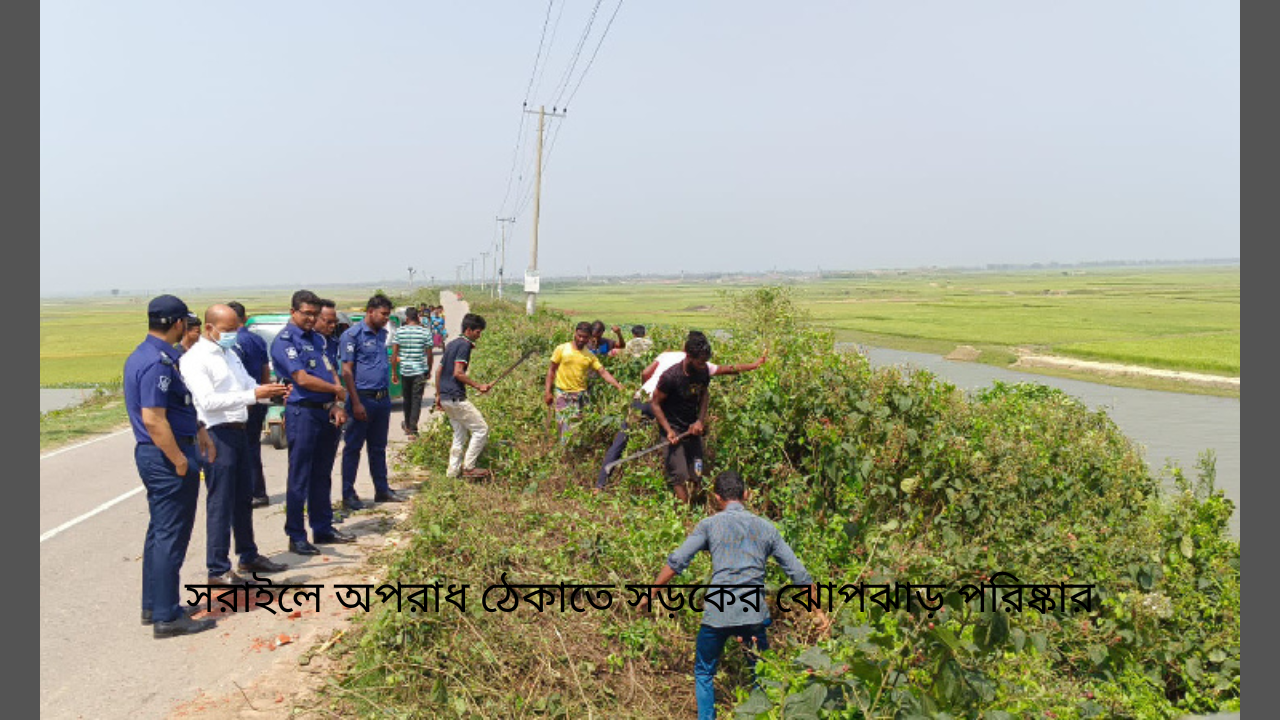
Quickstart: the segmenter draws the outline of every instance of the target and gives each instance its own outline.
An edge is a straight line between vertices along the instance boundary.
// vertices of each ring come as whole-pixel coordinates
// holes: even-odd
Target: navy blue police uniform
[[[345,429],[342,468],[343,501],[358,500],[355,483],[362,447],[368,444],[369,466],[377,498],[390,495],[386,457],[391,407],[389,388],[389,361],[386,344],[388,333],[385,327],[375,332],[364,320],[349,328],[339,339],[339,358],[343,363],[352,362],[355,388],[367,415],[366,421],[357,420],[352,412],[353,398],[348,398],[346,408],[351,420]]]
[[[329,420],[329,408],[335,397],[334,393],[314,392],[294,383],[286,404],[285,428],[288,445],[288,469],[285,531],[291,542],[303,543],[307,541],[303,509],[305,504],[313,536],[319,541],[333,536],[333,516],[330,498],[331,484],[329,473],[336,449],[334,439],[338,431]],[[302,370],[322,380],[337,383],[334,374],[326,366],[325,337],[313,331],[304,331],[291,321],[274,339],[271,348],[271,360],[276,373],[280,378],[291,379],[295,371]]]
[[[198,427],[196,409],[175,363],[179,354],[167,341],[149,334],[129,356],[124,365],[124,390],[126,410],[135,440],[135,462],[146,491],[149,515],[142,560],[142,613],[144,622],[171,622],[184,616],[184,610],[179,603],[179,577],[194,525],[198,497],[201,461],[196,442]],[[142,419],[142,408],[163,408],[172,433],[187,461],[187,472],[179,477],[175,466],[153,440]],[[177,320],[187,315],[186,305],[173,296],[162,296],[152,301],[148,312],[152,318]]]
[[[325,353],[337,382],[341,385],[341,370],[339,362],[339,338],[336,334],[328,336],[323,336],[325,341]],[[323,457],[324,462],[321,470],[326,478],[331,478],[333,469],[337,458],[337,448],[342,439],[342,428],[335,428],[330,439],[329,448]],[[334,522],[343,522],[340,517]],[[347,425],[351,422],[348,416]]]
[[[253,476],[253,497],[264,499],[268,498],[261,457],[261,437],[269,405],[258,403],[248,407],[248,418],[245,423],[245,432],[250,466]],[[236,344],[233,348],[249,375],[256,381],[261,382],[261,367],[270,361],[269,355],[265,340],[243,327],[237,334]]]

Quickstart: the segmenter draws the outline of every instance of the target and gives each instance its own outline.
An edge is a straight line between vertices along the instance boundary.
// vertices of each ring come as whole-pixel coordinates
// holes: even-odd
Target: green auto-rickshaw
[[[269,352],[272,343],[277,335],[290,321],[290,313],[265,313],[251,316],[246,321],[246,329],[262,338],[266,342]],[[283,449],[288,446],[284,427],[285,417],[283,405],[274,404],[269,408],[263,430],[268,441],[275,449]],[[340,334],[353,324],[362,320],[365,313],[350,313],[338,312],[338,323],[336,332]],[[394,333],[403,321],[403,314],[393,313],[388,324],[387,353],[392,357]],[[398,381],[390,384],[390,397],[394,402],[402,397],[402,386],[399,380],[399,372],[397,367],[391,367],[391,376]],[[273,381],[279,381],[273,363],[271,367]]]

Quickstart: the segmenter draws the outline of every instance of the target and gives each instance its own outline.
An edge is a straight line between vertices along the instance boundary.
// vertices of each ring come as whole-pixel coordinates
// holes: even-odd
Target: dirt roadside
[[[1124,376],[1167,379],[1199,386],[1240,390],[1240,377],[1231,377],[1122,364],[1082,360],[1059,356],[1038,354],[1027,348],[1015,348],[1018,359],[1009,369],[1028,368],[1043,368],[1075,371],[1107,376]]]
[[[292,572],[288,577],[273,578],[276,583],[296,582],[322,586],[318,614],[312,600],[288,601],[293,613],[280,613],[278,604],[273,604],[274,615],[261,606],[241,613],[214,613],[220,624],[213,632],[242,645],[243,656],[274,653],[275,659],[266,669],[234,682],[236,687],[222,694],[201,693],[173,708],[168,717],[177,719],[224,720],[256,718],[333,717],[316,701],[316,691],[325,684],[334,662],[325,653],[351,629],[354,616],[365,614],[361,608],[345,608],[335,597],[334,585],[351,583],[379,585],[396,579],[383,577],[383,571],[372,559],[381,553],[394,551],[406,541],[412,502],[377,506],[348,515],[340,528],[357,536],[358,543],[335,547],[325,546],[325,553],[303,578]],[[412,497],[427,474],[416,470],[393,470],[390,485],[403,495]],[[394,459],[395,445],[388,447],[389,460]],[[288,625],[282,629],[282,617]]]

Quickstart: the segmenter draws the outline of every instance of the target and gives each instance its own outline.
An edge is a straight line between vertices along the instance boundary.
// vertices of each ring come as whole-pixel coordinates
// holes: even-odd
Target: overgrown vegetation
[[[128,421],[122,391],[99,388],[83,402],[72,407],[51,411],[40,416],[40,450],[44,451],[66,444],[92,438],[124,426]]]
[[[1194,481],[1177,472],[1178,492],[1165,495],[1135,449],[1109,418],[1044,385],[997,385],[971,398],[928,374],[871,369],[862,355],[832,353],[832,335],[814,330],[786,289],[765,287],[726,298],[728,337],[713,338],[717,360],[745,362],[769,346],[771,361],[756,373],[713,380],[707,475],[736,468],[756,492],[751,508],[773,520],[819,583],[946,583],[948,606],[933,617],[918,604],[890,612],[837,598],[831,636],[816,638],[796,614],[777,613],[756,690],[735,648],[726,660],[717,696],[743,717],[836,718],[1163,717],[1239,707],[1239,546],[1226,532],[1233,505],[1213,485],[1213,457],[1205,457]],[[661,476],[659,453],[621,468],[602,497],[589,494],[604,450],[622,418],[627,399],[604,384],[592,388],[593,403],[566,444],[556,444],[541,399],[543,362],[525,364],[488,396],[476,400],[493,428],[484,462],[496,472],[493,482],[477,485],[442,479],[451,431],[440,421],[407,451],[407,459],[434,472],[418,499],[411,548],[388,558],[390,577],[409,582],[471,583],[467,612],[404,613],[374,609],[348,648],[350,665],[332,699],[348,713],[372,716],[659,717],[692,715],[692,641],[700,617],[637,614],[618,600],[610,611],[486,613],[479,594],[506,571],[512,583],[647,583],[707,508],[676,508]],[[530,346],[547,351],[570,336],[570,319],[544,310],[529,319],[515,305],[475,302],[490,324],[473,358],[472,376],[488,379]],[[999,571],[1025,582],[1095,584],[1089,611],[980,612],[953,592],[960,584],[985,582]],[[611,372],[633,389],[646,359],[613,362]],[[678,347],[687,328],[655,327],[655,351]],[[681,579],[706,583],[710,565],[704,553]],[[652,427],[632,432],[630,451],[654,443]],[[771,563],[769,593],[787,580]]]

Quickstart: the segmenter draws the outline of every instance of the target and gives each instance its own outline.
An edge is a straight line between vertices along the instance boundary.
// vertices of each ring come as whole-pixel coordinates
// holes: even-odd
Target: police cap
[[[151,300],[148,306],[148,316],[150,320],[162,321],[171,323],[188,316],[190,312],[186,304],[180,299],[175,296],[166,294],[157,297]]]

